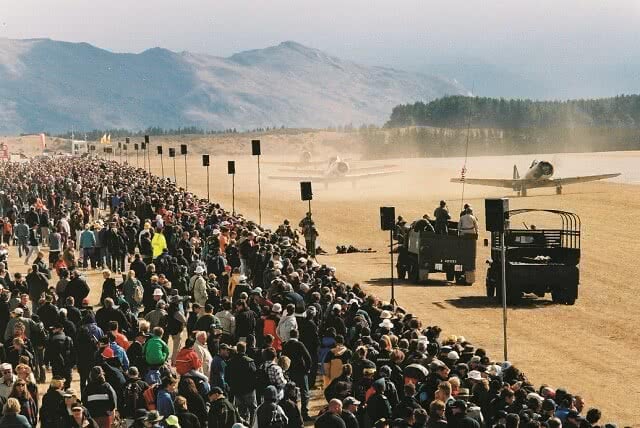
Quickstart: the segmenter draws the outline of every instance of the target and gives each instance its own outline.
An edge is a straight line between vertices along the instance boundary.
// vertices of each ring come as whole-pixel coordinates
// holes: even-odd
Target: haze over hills
[[[430,100],[444,95],[466,93],[462,85],[442,78],[381,67],[362,66],[289,41],[269,48],[240,52],[227,58],[155,48],[137,54],[109,52],[85,43],[72,43],[41,39],[20,40],[0,39],[0,133],[35,132],[59,132],[74,129],[116,128],[141,129],[150,126],[174,127],[195,126],[207,129],[248,128],[271,126],[318,127],[341,124],[383,123],[394,105],[412,100]]]

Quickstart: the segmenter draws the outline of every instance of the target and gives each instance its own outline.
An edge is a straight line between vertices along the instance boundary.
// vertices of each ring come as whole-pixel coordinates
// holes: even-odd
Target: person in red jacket
[[[192,338],[188,338],[185,343],[185,345],[179,352],[176,358],[176,363],[175,365],[177,373],[181,376],[189,376],[198,378],[208,383],[208,378],[200,371],[202,367],[202,361],[194,349],[195,340]]]

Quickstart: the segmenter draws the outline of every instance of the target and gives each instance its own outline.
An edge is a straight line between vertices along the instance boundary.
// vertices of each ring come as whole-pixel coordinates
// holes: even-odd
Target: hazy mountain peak
[[[419,100],[428,101],[440,95],[464,93],[459,85],[442,79],[385,68],[361,66],[292,41],[286,41],[272,47],[241,52],[226,58],[187,52],[178,53],[159,47],[146,50],[139,54],[109,52],[85,43],[71,43],[48,40],[18,40],[0,39],[0,133],[56,131],[113,127],[139,129],[151,126],[173,127],[196,126],[208,129],[236,128],[241,129],[278,125],[293,127],[320,127],[348,123],[384,123],[394,105]]]

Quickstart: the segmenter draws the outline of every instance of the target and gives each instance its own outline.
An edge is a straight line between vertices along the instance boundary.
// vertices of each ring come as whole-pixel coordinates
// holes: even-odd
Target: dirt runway
[[[582,251],[580,295],[575,306],[552,305],[549,299],[527,299],[522,306],[508,311],[509,358],[537,384],[546,383],[554,387],[563,386],[584,397],[588,406],[600,407],[606,420],[614,420],[622,424],[640,426],[640,392],[631,386],[640,370],[640,334],[635,327],[640,319],[635,281],[640,275],[637,258],[640,252],[633,221],[640,209],[640,187],[622,183],[596,182],[565,187],[563,194],[556,197],[554,189],[531,190],[528,198],[517,198],[505,190],[471,186],[465,188],[465,201],[471,203],[484,226],[483,197],[511,196],[510,208],[548,208],[568,210],[579,214],[582,220]],[[389,275],[388,234],[379,230],[379,206],[396,206],[396,213],[410,221],[433,211],[440,199],[446,199],[453,214],[458,213],[461,205],[461,185],[449,183],[449,178],[459,176],[460,166],[456,162],[419,159],[393,160],[404,173],[396,176],[362,181],[354,190],[350,184],[329,185],[329,190],[315,184],[312,211],[320,232],[320,245],[332,254],[320,257],[318,261],[337,267],[340,279],[363,283],[366,289],[386,300],[390,298]],[[425,285],[402,283],[395,289],[398,302],[429,325],[441,325],[444,334],[462,335],[475,344],[487,348],[493,358],[502,359],[502,311],[485,297],[485,261],[490,253],[479,240],[476,283],[471,287],[448,285],[441,276]],[[266,163],[273,158],[262,158],[262,223],[273,228],[286,217],[296,224],[308,209],[306,203],[300,202],[299,183],[271,181],[266,177],[277,173],[278,167]],[[258,219],[257,182],[257,158],[237,157],[236,210],[253,219]],[[231,178],[226,173],[226,156],[213,156],[210,172],[211,199],[231,208]],[[510,176],[513,159],[498,157],[489,161],[470,160],[475,176],[504,177]],[[206,170],[195,156],[188,161],[189,189],[206,197]],[[621,154],[597,154],[598,163],[581,161],[577,168],[563,161],[566,169],[582,169],[581,174],[598,173]],[[336,244],[350,244],[376,250],[373,254],[334,255]],[[184,160],[179,156],[176,163],[178,182],[184,184]],[[173,164],[165,156],[165,174],[173,176]],[[159,160],[155,156],[152,161],[153,172],[160,173]],[[630,152],[622,157],[640,160],[640,153]],[[483,227],[481,238],[488,237]]]

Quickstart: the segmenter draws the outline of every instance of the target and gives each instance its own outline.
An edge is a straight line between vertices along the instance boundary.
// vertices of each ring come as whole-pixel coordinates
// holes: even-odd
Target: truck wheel
[[[496,291],[495,286],[487,284],[486,287],[486,293],[487,297],[491,298],[495,297],[496,293]]]
[[[469,286],[473,285],[473,284],[475,281],[475,272],[473,271],[465,271],[464,276],[464,285]]]
[[[409,280],[413,283],[418,283],[420,278],[419,277],[419,270],[418,266],[414,265],[411,265],[408,272],[409,276]]]
[[[518,305],[521,301],[523,293],[521,291],[519,287],[515,285],[512,285],[507,288],[507,301],[508,305]]]
[[[397,277],[400,279],[404,280],[406,276],[407,272],[405,267],[403,266],[401,267],[397,267]]]
[[[562,303],[562,300],[560,291],[552,291],[551,296],[552,294],[552,302],[557,304]]]
[[[564,290],[564,303],[568,305],[574,305],[578,294],[578,284],[573,284],[569,286]]]
[[[446,280],[450,282],[454,281],[455,277],[456,279],[456,274],[455,276],[454,272],[446,272]]]

